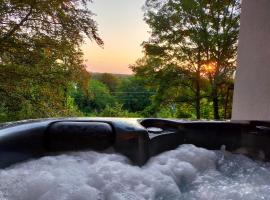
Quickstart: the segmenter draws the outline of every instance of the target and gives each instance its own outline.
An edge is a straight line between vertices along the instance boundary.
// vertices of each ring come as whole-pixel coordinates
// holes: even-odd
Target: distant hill
[[[132,74],[117,74],[109,73],[107,74],[111,74],[121,79],[123,78],[127,78],[133,76]],[[94,77],[94,79],[97,78],[103,74],[105,73],[94,72],[90,72],[90,73],[93,79]]]

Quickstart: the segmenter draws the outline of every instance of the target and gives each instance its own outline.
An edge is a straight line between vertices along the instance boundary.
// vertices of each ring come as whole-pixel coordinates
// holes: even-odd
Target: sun
[[[216,70],[216,63],[214,62],[213,62],[203,65],[203,70],[205,73],[206,74],[213,74]]]

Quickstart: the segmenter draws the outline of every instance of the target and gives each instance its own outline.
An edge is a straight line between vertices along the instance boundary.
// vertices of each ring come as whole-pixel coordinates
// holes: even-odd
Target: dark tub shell
[[[112,147],[118,152],[128,157],[136,165],[143,165],[151,157],[165,151],[172,150],[182,144],[192,144],[212,150],[216,150],[220,149],[222,145],[226,145],[226,150],[234,152],[243,148],[247,149],[246,154],[251,157],[254,156],[254,152],[263,152],[263,158],[266,162],[270,160],[270,122],[248,121],[225,121],[221,122],[213,121],[190,121],[159,119],[127,119],[101,118],[97,119],[91,118],[70,118],[68,119],[48,119],[2,124],[0,127],[0,168],[4,168],[19,162],[48,155],[61,153],[66,151],[83,150],[88,150],[102,151]]]

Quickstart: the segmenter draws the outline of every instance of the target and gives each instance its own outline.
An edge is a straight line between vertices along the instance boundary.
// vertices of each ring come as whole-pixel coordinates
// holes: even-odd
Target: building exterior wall
[[[243,0],[242,5],[242,9],[240,31],[240,36],[238,54],[238,65],[236,74],[236,78],[234,94],[232,120],[270,120],[270,0]]]

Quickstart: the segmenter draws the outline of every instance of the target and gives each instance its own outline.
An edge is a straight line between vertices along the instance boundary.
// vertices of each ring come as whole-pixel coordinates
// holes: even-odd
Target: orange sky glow
[[[143,20],[143,14],[142,7],[145,1],[146,0],[95,0],[94,3],[89,5],[90,10],[96,14],[95,19],[99,26],[99,33],[105,44],[103,49],[95,43],[89,40],[88,39],[82,47],[84,53],[85,63],[87,66],[87,70],[93,72],[102,72],[122,74],[130,74],[133,72],[127,67],[131,64],[134,64],[137,59],[143,56],[141,43],[149,38],[148,30],[149,30],[148,26]]]

